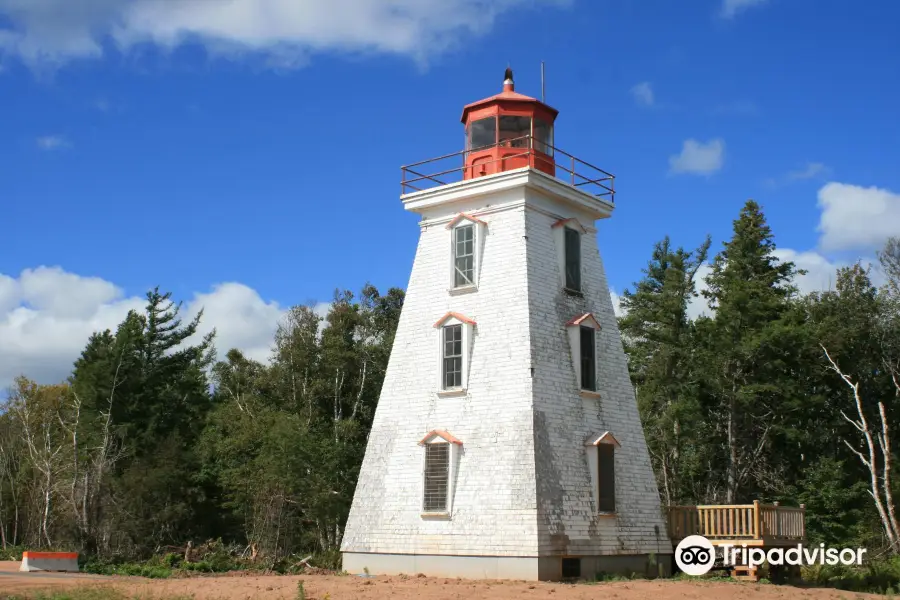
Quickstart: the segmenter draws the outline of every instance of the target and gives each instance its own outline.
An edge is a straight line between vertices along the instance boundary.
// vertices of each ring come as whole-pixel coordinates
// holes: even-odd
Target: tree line
[[[340,542],[404,297],[403,290],[390,289],[385,296],[368,284],[357,298],[349,291],[337,293],[324,320],[309,306],[292,307],[276,330],[271,358],[265,365],[231,349],[217,362],[213,334],[196,339],[202,313],[187,323],[179,318],[180,305],[158,289],[148,293],[145,310],[129,313],[116,330],[91,335],[66,382],[43,386],[20,376],[0,409],[0,542],[5,546],[77,549],[88,555],[137,559],[179,548],[192,540],[219,539],[244,546],[248,557],[282,558],[298,551],[334,551]]]
[[[778,260],[773,235],[758,204],[750,200],[734,222],[733,233],[715,256],[701,286],[697,276],[708,259],[710,240],[693,250],[675,246],[668,237],[656,244],[642,279],[623,295],[620,325],[661,496],[665,504],[746,503],[755,499],[807,506],[807,534],[813,542],[883,548],[897,554],[898,531],[891,474],[900,424],[900,241],[894,237],[879,254],[884,286],[873,285],[871,269],[859,263],[836,270],[831,290],[801,295],[795,285],[802,271],[789,261]],[[700,318],[689,319],[689,305],[695,301],[707,302],[711,310]]]
[[[337,293],[324,319],[309,306],[292,307],[278,327],[268,362],[254,361],[233,348],[218,360],[214,334],[197,338],[201,315],[185,323],[169,293],[149,291],[144,310],[131,312],[116,329],[93,334],[64,382],[46,386],[20,376],[0,406],[0,543],[5,547],[76,549],[90,556],[136,559],[168,551],[192,540],[221,539],[254,557],[277,559],[301,552],[334,552],[339,546],[404,298],[403,290],[391,289],[384,295],[368,284],[357,297],[349,291]],[[757,499],[807,507],[807,530],[812,541],[897,549],[900,532],[895,515],[893,472],[900,414],[900,241],[891,239],[880,254],[880,269],[887,283],[879,287],[861,263],[837,270],[831,290],[803,295],[795,287],[800,272],[793,263],[777,259],[773,235],[759,206],[750,200],[734,222],[733,235],[712,258],[708,239],[697,249],[678,248],[668,237],[656,244],[642,278],[623,294],[620,325],[663,504],[742,503]],[[689,306],[698,300],[709,304],[708,314],[691,319]]]

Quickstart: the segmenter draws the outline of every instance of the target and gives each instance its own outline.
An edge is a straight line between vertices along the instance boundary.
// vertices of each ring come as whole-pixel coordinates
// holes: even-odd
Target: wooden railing
[[[798,508],[780,506],[777,502],[771,505],[764,505],[756,501],[752,504],[742,505],[720,505],[672,506],[668,508],[669,533],[674,543],[690,535],[701,535],[712,541],[718,540],[788,541],[800,541],[805,539],[805,508],[803,504]]]
[[[788,540],[805,539],[805,506],[801,504],[800,508],[783,507],[776,503],[772,505],[760,506],[760,523],[762,530],[763,538],[770,538],[778,540]]]

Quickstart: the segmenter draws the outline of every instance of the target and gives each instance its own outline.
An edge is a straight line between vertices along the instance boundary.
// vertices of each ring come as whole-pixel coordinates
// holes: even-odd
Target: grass
[[[0,595],[0,599],[5,600],[193,600],[192,596],[129,595],[119,590],[105,587],[81,587],[68,590],[48,591],[36,591],[21,595]]]
[[[79,560],[81,572],[102,575],[117,575],[142,577],[152,579],[162,579],[199,573],[213,574],[234,571],[263,571],[284,574],[297,574],[303,572],[302,566],[298,566],[300,559],[306,556],[300,554],[283,557],[275,561],[261,559],[255,562],[239,557],[233,548],[226,547],[222,541],[207,543],[207,548],[198,561],[184,562],[182,555],[175,553],[154,556],[144,561],[125,560],[121,557],[104,559],[82,555]],[[321,569],[340,571],[341,555],[337,549],[331,551],[314,553],[310,564]],[[5,549],[0,549],[0,560],[19,561],[22,557],[22,552],[27,548],[20,546],[10,546]],[[59,549],[64,552],[72,549]]]
[[[297,567],[301,555],[284,557],[274,562],[261,560],[254,563],[237,557],[228,551],[223,545],[204,554],[198,562],[185,562],[180,554],[171,553],[152,557],[143,562],[125,562],[113,560],[88,559],[82,566],[82,572],[104,575],[116,575],[135,576],[158,579],[188,575],[194,573],[223,573],[233,571],[267,571],[282,574],[295,574],[303,571]],[[340,565],[340,551],[313,554],[311,564],[319,568],[338,570]]]
[[[830,587],[853,592],[865,592],[878,593],[892,596],[900,592],[900,557],[891,558],[872,561],[860,567],[839,565],[832,566],[826,565],[816,565],[803,567],[803,580],[812,585],[823,587]]]

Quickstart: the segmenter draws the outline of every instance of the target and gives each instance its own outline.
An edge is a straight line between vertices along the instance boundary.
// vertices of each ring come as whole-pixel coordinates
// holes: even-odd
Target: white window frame
[[[600,444],[607,444],[615,446],[614,457],[615,468],[614,473],[614,484],[618,488],[619,458],[619,449],[621,445],[611,432],[607,431],[600,434],[595,434],[588,437],[584,444],[590,478],[594,513],[598,515],[614,515],[616,512],[601,512],[599,509],[599,460],[597,448]],[[616,491],[615,496],[618,509],[618,494]]]
[[[583,295],[585,287],[584,266],[584,250],[583,237],[587,230],[576,218],[569,218],[567,219],[561,219],[552,225],[554,232],[554,240],[557,252],[559,278],[561,287],[568,292],[577,295]],[[566,266],[565,233],[566,228],[576,231],[579,235],[580,245],[580,271],[579,275],[580,285],[580,289],[576,290],[567,287],[566,276]]]
[[[464,395],[467,389],[472,345],[474,334],[475,321],[463,315],[453,312],[449,312],[435,323],[437,342],[437,394],[441,396]],[[444,327],[460,324],[462,332],[462,362],[461,385],[457,387],[444,388]]]
[[[452,516],[455,491],[455,486],[461,453],[462,442],[444,430],[433,430],[424,436],[418,443],[422,448],[421,482],[419,491],[420,503],[420,513],[423,518],[435,517],[442,518],[448,518]],[[449,460],[447,494],[445,510],[441,511],[425,511],[425,474],[427,465],[425,447],[430,444],[449,444]]]
[[[449,292],[453,295],[477,291],[478,287],[481,268],[484,241],[487,228],[485,222],[465,213],[460,213],[446,226],[449,232],[450,258],[449,273],[450,271]],[[456,286],[456,269],[455,265],[456,253],[456,229],[468,226],[473,226],[473,280],[471,284]]]
[[[599,344],[601,326],[592,313],[585,313],[569,321],[566,325],[570,346],[571,357],[576,380],[576,385],[583,397],[600,398],[599,359],[600,361]],[[582,368],[581,351],[581,327],[589,327],[594,329],[594,390],[588,390],[581,387],[582,381],[581,372]]]

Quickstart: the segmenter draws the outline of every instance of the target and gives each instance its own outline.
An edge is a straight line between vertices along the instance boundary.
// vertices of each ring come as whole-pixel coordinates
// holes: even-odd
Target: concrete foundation
[[[617,555],[613,556],[549,557],[469,556],[366,553],[343,552],[343,570],[352,574],[388,575],[415,574],[437,577],[459,577],[469,579],[500,579],[556,581],[563,579],[563,559],[578,561],[579,579],[594,579],[605,574],[630,574],[635,573],[647,576],[670,576],[672,571],[672,555]]]

